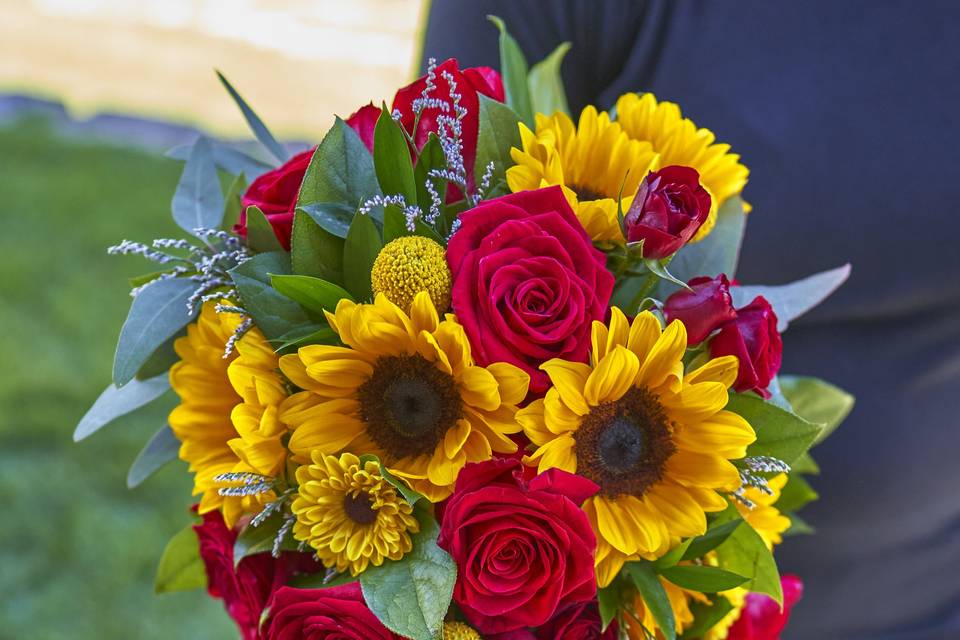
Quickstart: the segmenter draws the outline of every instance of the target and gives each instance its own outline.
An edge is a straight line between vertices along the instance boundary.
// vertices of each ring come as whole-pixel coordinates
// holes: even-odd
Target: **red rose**
[[[677,319],[683,323],[687,331],[689,345],[701,343],[712,332],[725,323],[736,318],[729,289],[729,282],[723,273],[714,278],[700,277],[691,279],[688,283],[692,290],[683,289],[669,296],[664,304],[663,311],[667,322]]]
[[[585,363],[590,347],[592,321],[605,319],[615,277],[606,269],[604,253],[594,248],[559,187],[553,187],[516,193],[484,202],[460,215],[461,226],[448,243],[447,257],[453,278],[452,306],[470,341],[475,356],[483,365],[501,361],[514,364],[530,373],[530,390],[538,394],[549,387],[548,377],[538,366],[554,357]]]
[[[263,640],[403,640],[386,628],[364,602],[359,584],[355,582],[350,584],[320,589],[302,589],[283,587],[277,590],[269,606],[269,614],[263,625]]]
[[[617,622],[613,620],[604,632],[602,629],[602,623],[597,602],[593,601],[570,606],[562,610],[548,623],[538,630],[537,640],[617,640],[619,634]]]
[[[784,575],[781,579],[784,598],[782,611],[779,604],[767,595],[756,593],[748,593],[742,613],[729,631],[728,640],[778,640],[789,619],[792,608],[802,597],[803,584],[800,578],[794,575]]]
[[[447,550],[459,567],[453,597],[470,624],[484,634],[496,634],[538,626],[550,620],[558,609],[566,605],[592,600],[597,592],[593,558],[596,542],[588,520],[579,505],[597,490],[597,486],[587,479],[555,469],[548,470],[527,483],[522,480],[521,464],[514,460],[501,459],[466,465],[458,477],[454,492],[444,510],[438,545]]]
[[[711,198],[707,191],[700,185],[698,172],[694,168],[674,165],[650,173],[641,184],[635,198],[624,219],[627,242],[643,241],[643,257],[654,259],[661,259],[672,255],[691,239],[707,218],[711,207]]]
[[[309,149],[293,157],[281,166],[261,175],[253,181],[241,198],[242,207],[238,224],[234,227],[234,231],[242,237],[246,237],[246,207],[255,206],[260,208],[271,225],[275,234],[285,249],[289,250],[291,233],[295,208],[302,181],[315,149]]]
[[[285,553],[279,560],[266,553],[245,557],[235,568],[233,550],[238,533],[227,528],[219,511],[204,513],[202,524],[193,526],[198,538],[200,555],[205,567],[208,581],[207,591],[213,598],[223,599],[227,612],[236,623],[244,640],[257,640],[259,623],[263,609],[275,590],[284,584],[295,571],[319,570],[319,566],[307,554]]]
[[[782,341],[777,328],[777,317],[770,304],[763,296],[758,296],[748,305],[736,310],[736,318],[723,326],[720,331],[709,343],[711,356],[736,355],[739,360],[739,369],[737,378],[733,386],[737,392],[752,390],[769,399],[770,393],[766,390],[771,380],[780,369],[782,358]]]
[[[497,71],[486,67],[468,68],[460,72],[456,59],[449,59],[436,66],[434,83],[435,87],[428,96],[452,104],[450,84],[442,75],[449,72],[456,85],[456,91],[460,96],[459,104],[467,110],[461,124],[462,152],[470,189],[474,184],[473,171],[475,160],[479,121],[479,93],[500,102],[504,101],[504,90],[501,77]],[[413,102],[421,98],[428,79],[424,76],[396,92],[392,110],[400,113],[400,123],[413,137],[419,150],[426,143],[430,133],[437,133],[437,118],[445,112],[435,107],[423,109],[415,132],[416,115],[413,110]],[[360,109],[347,120],[347,124],[353,128],[372,152],[374,143],[374,128],[380,113],[380,108],[369,105]]]

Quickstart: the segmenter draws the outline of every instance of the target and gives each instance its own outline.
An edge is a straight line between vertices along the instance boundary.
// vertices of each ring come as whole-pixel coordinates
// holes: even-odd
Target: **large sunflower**
[[[716,358],[685,375],[682,359],[687,345],[685,326],[676,320],[663,331],[655,315],[644,311],[630,324],[620,309],[612,308],[609,327],[593,322],[591,364],[552,360],[542,365],[554,385],[541,400],[536,400],[516,415],[536,449],[526,460],[539,466],[539,472],[554,467],[583,475],[600,485],[600,492],[583,505],[598,537],[596,564],[599,585],[607,586],[628,559],[659,557],[683,537],[701,535],[706,529],[705,512],[725,510],[728,501],[717,491],[735,491],[740,483],[739,471],[729,460],[743,457],[756,435],[745,419],[724,409],[739,366],[735,357]]]
[[[566,197],[591,239],[608,244],[625,242],[619,226],[617,199],[622,192],[621,210],[627,212],[643,178],[657,166],[657,156],[650,143],[630,139],[617,123],[611,122],[607,112],[598,113],[595,107],[589,106],[582,111],[577,125],[565,114],[558,112],[551,116],[536,114],[536,132],[530,131],[524,124],[520,125],[522,149],[513,148],[510,155],[516,164],[506,171],[508,185],[512,192],[537,189],[545,186],[560,185]]]
[[[717,143],[715,136],[710,130],[697,127],[691,120],[684,118],[678,105],[670,102],[659,102],[651,92],[641,95],[630,93],[620,97],[616,104],[616,121],[632,140],[649,143],[659,156],[659,167],[674,165],[690,166],[700,173],[700,181],[710,194],[712,201],[710,215],[691,241],[695,242],[707,236],[715,224],[718,207],[731,197],[740,193],[747,182],[749,171],[740,161],[740,155],[730,153],[730,145]]]
[[[261,333],[254,328],[237,342],[235,351],[227,358],[223,358],[225,345],[241,322],[241,316],[231,313],[217,313],[213,301],[204,304],[197,321],[188,326],[187,335],[175,340],[175,349],[180,359],[170,370],[170,382],[182,402],[169,415],[169,425],[181,443],[179,454],[194,474],[194,495],[202,494],[199,509],[200,514],[221,508],[228,527],[232,527],[241,514],[258,512],[262,501],[273,497],[270,492],[254,496],[221,496],[219,490],[232,484],[215,481],[214,477],[227,472],[241,472],[275,476],[282,470],[285,453],[280,443],[280,436],[286,430],[276,421],[278,403],[287,395],[277,373],[277,358]]]
[[[378,455],[388,469],[435,502],[450,495],[459,470],[467,463],[490,459],[493,451],[511,453],[518,447],[508,436],[521,430],[514,418],[517,404],[525,398],[530,377],[512,364],[496,363],[486,367],[475,366],[465,332],[451,314],[441,321],[426,291],[416,295],[408,315],[380,293],[373,304],[358,304],[341,299],[334,314],[327,314],[327,320],[346,346],[311,345],[279,360],[284,374],[303,391],[290,397],[281,408],[281,420],[295,429],[288,444],[298,461],[307,462],[314,450],[331,455],[342,451]]]

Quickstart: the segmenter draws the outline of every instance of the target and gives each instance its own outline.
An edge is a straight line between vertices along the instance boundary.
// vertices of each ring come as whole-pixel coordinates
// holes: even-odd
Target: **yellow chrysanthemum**
[[[443,636],[444,640],[483,640],[478,632],[466,624],[461,622],[443,622]]]
[[[656,168],[658,158],[650,143],[630,139],[617,123],[611,122],[607,113],[598,113],[594,107],[588,106],[582,112],[577,125],[565,114],[558,112],[551,116],[536,114],[536,133],[532,132],[524,124],[520,125],[522,149],[513,148],[510,155],[516,164],[506,171],[508,185],[512,192],[537,189],[545,186],[560,185],[567,199],[590,237],[597,242],[622,244],[624,240],[619,226],[617,199],[622,192],[622,208],[626,213],[646,173]]]
[[[314,452],[311,463],[297,468],[298,494],[292,504],[292,510],[297,519],[292,530],[296,538],[309,544],[326,567],[342,572],[349,570],[354,577],[371,565],[381,566],[385,559],[398,560],[412,548],[411,533],[419,532],[419,524],[412,514],[412,506],[398,494],[396,488],[384,479],[376,461],[361,462],[358,456],[345,452],[338,457]]]
[[[525,461],[537,464],[540,471],[555,467],[584,476],[599,484],[600,491],[583,505],[598,537],[596,562],[599,585],[606,586],[628,559],[659,557],[682,538],[705,533],[707,512],[725,510],[728,501],[717,491],[735,491],[741,483],[738,470],[729,460],[745,457],[746,447],[756,439],[752,428],[741,416],[725,410],[729,388],[736,379],[738,364],[734,356],[713,359],[685,376],[682,359],[688,342],[683,324],[675,320],[663,330],[654,314],[643,312],[630,324],[620,309],[613,308],[609,328],[598,322],[593,323],[591,364],[552,360],[542,365],[553,385],[543,399],[534,401],[516,415],[536,449]]]
[[[422,291],[428,292],[435,307],[442,311],[450,307],[452,277],[447,262],[444,248],[431,239],[420,236],[403,236],[388,243],[382,248],[374,262],[371,272],[372,289],[374,294],[383,293],[392,302],[404,310],[409,309],[416,294]]]
[[[305,462],[315,450],[332,455],[346,449],[356,454],[376,454],[394,474],[435,502],[447,498],[460,470],[466,463],[490,459],[493,451],[511,453],[518,448],[508,435],[522,430],[515,420],[516,405],[526,397],[530,376],[513,365],[498,363],[483,368],[474,364],[467,335],[451,314],[441,321],[426,291],[416,295],[408,315],[380,293],[373,304],[357,304],[343,299],[327,320],[346,346],[310,345],[280,359],[280,366],[285,375],[304,391],[291,396],[282,407],[280,419],[294,429],[288,445],[298,459]]]
[[[748,179],[749,171],[740,161],[740,155],[730,153],[730,145],[715,143],[715,135],[707,129],[697,127],[691,120],[684,118],[678,105],[670,102],[658,102],[655,96],[649,93],[641,95],[631,93],[619,97],[616,106],[616,121],[632,140],[650,143],[653,149],[659,156],[658,168],[673,165],[690,166],[699,172],[701,183],[712,197],[711,213],[691,242],[695,242],[707,236],[715,225],[717,210],[726,200],[742,191]]]
[[[242,320],[237,314],[215,312],[215,302],[205,303],[197,321],[188,326],[187,335],[175,341],[175,349],[181,360],[170,369],[170,384],[182,400],[169,416],[169,425],[181,443],[180,455],[194,474],[194,495],[202,494],[199,511],[203,513],[222,508],[225,521],[232,527],[241,514],[258,512],[262,502],[272,497],[271,492],[253,496],[220,496],[218,490],[230,484],[214,481],[215,476],[229,472],[244,472],[275,476],[282,470],[286,455],[279,438],[285,430],[277,419],[278,407],[286,394],[277,371],[277,357],[261,333],[254,328],[237,342],[235,351],[227,358],[223,357],[225,345]]]

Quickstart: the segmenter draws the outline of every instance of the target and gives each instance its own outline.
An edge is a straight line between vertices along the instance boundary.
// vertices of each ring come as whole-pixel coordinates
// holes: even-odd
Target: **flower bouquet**
[[[782,330],[844,282],[847,266],[781,286],[746,286],[733,279],[748,208],[739,197],[749,173],[729,147],[651,94],[626,94],[607,112],[588,105],[573,122],[558,73],[567,45],[531,68],[500,20],[500,28],[501,71],[431,61],[426,75],[396,93],[391,106],[365,105],[345,121],[338,118],[319,145],[292,157],[222,75],[259,142],[254,152],[202,138],[171,153],[187,162],[172,201],[173,218],[190,238],[121,243],[110,250],[155,261],[160,269],[133,281],[133,303],[119,338],[111,384],[77,427],[76,440],[174,391],[180,402],[134,463],[127,482],[134,487],[178,454],[194,477],[194,520],[170,541],[159,562],[157,592],[204,587],[223,602],[245,639],[776,638],[802,588],[798,577],[780,576],[772,552],[785,536],[811,532],[796,511],[817,495],[804,478],[818,470],[808,450],[838,425],[853,404],[848,394],[816,378],[780,375]]]

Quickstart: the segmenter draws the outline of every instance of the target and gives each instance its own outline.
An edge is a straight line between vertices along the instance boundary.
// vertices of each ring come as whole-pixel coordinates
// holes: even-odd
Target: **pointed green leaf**
[[[494,169],[490,185],[495,186],[506,181],[506,169],[514,165],[509,151],[514,147],[521,148],[518,114],[505,105],[480,94],[479,99],[479,121],[476,158],[474,170],[474,174],[478,183],[486,172],[489,163],[493,161]]]
[[[180,444],[168,424],[164,426],[154,434],[138,455],[128,472],[126,482],[129,489],[134,489],[168,463],[178,458]]]
[[[437,191],[442,207],[446,200],[447,182],[436,178],[428,178],[429,171],[436,169],[444,169],[446,165],[446,158],[439,140],[436,134],[430,133],[427,141],[421,149],[414,171],[414,181],[417,192],[417,203],[423,212],[429,212],[432,203],[432,199],[426,187],[427,179],[431,180]]]
[[[277,514],[269,516],[256,527],[249,524],[238,535],[233,548],[234,563],[237,567],[243,559],[249,556],[261,553],[271,553],[283,522],[283,518]],[[291,534],[287,534],[280,546],[280,550],[293,551],[299,546]]]
[[[205,587],[207,583],[204,565],[199,553],[199,542],[192,525],[188,525],[174,536],[168,543],[161,557],[155,579],[155,593],[164,593],[190,590]]]
[[[797,473],[791,473],[787,482],[783,488],[779,498],[774,506],[781,512],[790,512],[797,511],[810,502],[818,499],[819,495],[802,476]]]
[[[337,284],[343,284],[343,262],[344,240],[323,228],[302,208],[297,208],[294,218],[291,241],[291,252],[292,270],[294,274],[318,277]]]
[[[345,238],[351,222],[355,214],[355,208],[346,204],[327,202],[317,202],[300,207],[299,210],[307,214],[324,230],[340,238]]]
[[[726,597],[718,595],[711,598],[712,603],[692,602],[690,608],[694,618],[693,624],[686,628],[681,636],[682,640],[700,640],[734,608]]]
[[[532,67],[528,76],[528,83],[531,99],[533,112],[549,115],[559,112],[570,115],[570,111],[560,69],[563,60],[571,46],[570,42],[564,42],[559,45],[549,56]]]
[[[383,193],[391,195],[402,195],[408,204],[415,204],[417,195],[410,150],[406,136],[402,130],[400,124],[393,119],[390,112],[384,103],[380,116],[377,121],[374,134],[374,162],[377,178]]]
[[[119,388],[112,384],[108,386],[78,423],[73,435],[74,442],[78,442],[119,418],[145,406],[157,399],[170,389],[169,377],[164,374],[145,380],[134,379]]]
[[[272,286],[283,295],[299,303],[305,308],[321,317],[325,316],[323,311],[334,311],[340,300],[344,299],[353,300],[352,295],[339,286],[321,279],[308,276],[270,274]]]
[[[245,175],[251,180],[274,168],[276,164],[270,164],[243,151],[227,144],[215,140],[211,140],[214,161],[217,167],[226,173],[234,176]],[[192,145],[183,144],[174,147],[165,153],[167,157],[183,161],[187,160],[192,149]]]
[[[277,238],[273,229],[262,210],[256,206],[249,206],[246,212],[247,234],[247,245],[256,252],[260,253],[274,251],[284,251],[283,247]]]
[[[816,442],[822,441],[840,425],[854,407],[855,397],[840,388],[815,377],[780,375],[780,386],[783,393],[790,403],[795,413],[810,422],[823,424],[824,428],[817,438]]]
[[[357,215],[352,222],[346,238],[344,256],[344,278],[347,289],[354,295],[357,300],[368,300],[372,298],[371,281],[371,269],[382,246],[380,235],[371,219],[366,215]]]
[[[258,116],[220,71],[215,71],[218,77],[238,106],[256,138],[270,153],[278,162],[283,163],[289,158],[289,154],[273,136]]]
[[[185,165],[172,201],[172,211],[175,222],[185,231],[195,236],[196,228],[214,229],[219,227],[223,219],[224,211],[224,199],[209,140],[201,135],[194,144],[190,156]]]
[[[706,593],[713,593],[727,590],[741,585],[746,582],[747,578],[738,574],[715,567],[704,565],[685,565],[669,567],[661,570],[660,574],[672,583],[683,588]]]
[[[285,334],[269,341],[276,346],[275,351],[279,353],[288,353],[301,346],[313,344],[324,344],[335,345],[340,342],[337,333],[328,326],[316,324],[312,324],[304,327],[299,327]]]
[[[247,184],[245,176],[242,172],[235,176],[228,187],[224,200],[224,210],[221,227],[228,230],[233,228],[239,221],[240,214],[242,210],[242,196],[246,189]]]
[[[749,456],[765,455],[774,457],[792,465],[815,441],[822,429],[822,425],[811,423],[796,415],[774,405],[753,394],[739,394],[731,393],[726,409],[740,415],[748,421],[755,431],[757,440],[746,449]]]
[[[818,305],[840,287],[848,278],[852,268],[849,263],[838,268],[818,273],[788,284],[777,286],[735,286],[730,289],[735,307],[747,306],[756,296],[762,296],[770,302],[777,316],[778,323],[777,330],[782,333],[788,328],[789,322],[801,316]]]
[[[298,208],[317,203],[337,203],[348,206],[354,210],[365,201],[381,193],[371,155],[357,133],[338,117],[334,124],[317,148],[306,171],[297,202]]]
[[[714,525],[704,534],[693,539],[682,557],[683,560],[691,560],[701,558],[721,544],[743,523],[742,519],[738,517],[734,519]]]
[[[500,30],[499,44],[500,60],[500,71],[503,80],[506,102],[520,117],[529,127],[533,126],[534,120],[528,81],[528,65],[525,57],[517,42],[509,33],[503,19],[489,14],[487,18]]]
[[[256,325],[268,339],[274,339],[302,326],[312,324],[312,320],[304,309],[296,302],[283,295],[272,287],[270,283],[271,274],[284,274],[290,272],[290,256],[283,252],[260,253],[229,271],[236,286],[243,308],[247,310]]]
[[[747,582],[741,585],[749,591],[766,593],[782,604],[783,596],[778,569],[772,554],[762,539],[748,523],[737,528],[716,550],[720,567],[748,578]]]
[[[622,571],[633,583],[642,597],[645,605],[651,613],[665,640],[674,640],[676,636],[676,625],[673,611],[669,599],[661,582],[654,570],[653,564],[646,562],[630,562],[625,565]]]

